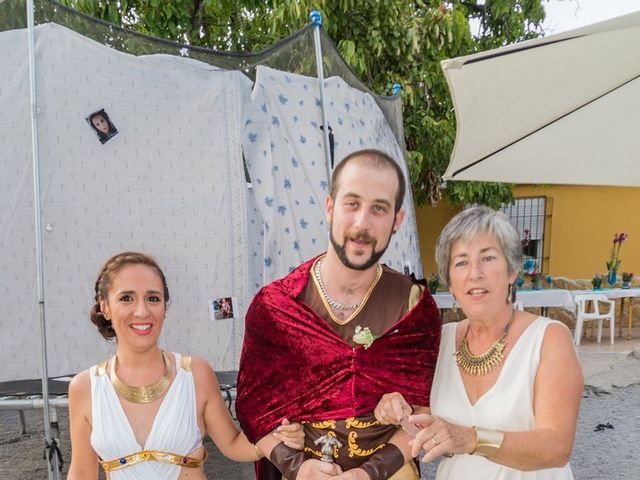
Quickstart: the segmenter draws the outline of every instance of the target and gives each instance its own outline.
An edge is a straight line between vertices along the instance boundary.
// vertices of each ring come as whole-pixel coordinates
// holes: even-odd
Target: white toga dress
[[[496,382],[474,405],[470,403],[459,369],[455,361],[456,341],[455,337],[456,323],[450,323],[443,326],[440,348],[431,396],[431,413],[458,425],[473,426],[504,431],[527,431],[535,428],[535,420],[533,410],[533,390],[536,373],[540,362],[540,350],[547,326],[554,321],[540,316],[523,332],[506,359]],[[464,454],[442,459],[437,472],[436,480],[572,480],[573,476],[568,464],[561,468],[553,468],[527,472],[521,471],[492,462],[484,457]]]
[[[145,450],[157,450],[186,456],[202,445],[202,437],[197,420],[197,410],[194,379],[191,371],[181,368],[181,356],[175,353],[176,375],[165,396],[155,418],[150,432],[144,446],[139,445],[115,391],[107,374],[98,375],[96,365],[90,369],[92,397],[92,422],[91,445],[102,460],[109,461]],[[146,461],[110,472],[110,479],[115,480],[175,480],[179,477],[182,466],[156,461]]]

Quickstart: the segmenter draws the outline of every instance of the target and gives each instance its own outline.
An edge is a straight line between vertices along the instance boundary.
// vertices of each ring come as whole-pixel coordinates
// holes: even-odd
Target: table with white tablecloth
[[[560,307],[571,311],[575,311],[575,303],[570,291],[561,289],[540,289],[538,290],[526,289],[516,291],[516,299],[521,301],[524,307],[539,307],[543,309],[543,316],[549,307]],[[438,292],[433,296],[439,309],[450,309],[454,307],[454,302],[452,294],[448,292]]]

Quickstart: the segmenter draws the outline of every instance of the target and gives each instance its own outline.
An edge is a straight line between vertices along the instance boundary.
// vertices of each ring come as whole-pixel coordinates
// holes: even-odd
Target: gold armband
[[[504,437],[504,433],[500,431],[481,428],[480,427],[472,426],[476,433],[476,448],[470,453],[473,455],[477,455],[489,458],[493,457],[502,444]]]
[[[261,459],[265,457],[265,455],[264,454],[256,444],[252,444],[259,459]]]

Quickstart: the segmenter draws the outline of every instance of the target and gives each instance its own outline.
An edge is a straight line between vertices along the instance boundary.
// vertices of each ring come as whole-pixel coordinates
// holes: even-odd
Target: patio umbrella
[[[457,119],[457,136],[451,161],[444,175],[444,180],[464,180],[561,184],[628,186],[640,186],[640,11],[582,28],[481,53],[443,61],[442,66],[451,90]]]

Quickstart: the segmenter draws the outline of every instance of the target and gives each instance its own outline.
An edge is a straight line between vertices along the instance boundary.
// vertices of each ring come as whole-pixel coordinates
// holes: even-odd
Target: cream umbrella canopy
[[[640,11],[582,28],[481,53],[443,61],[442,66],[452,93],[457,122],[457,135],[451,161],[444,175],[444,180],[462,180],[589,185],[640,186]]]

